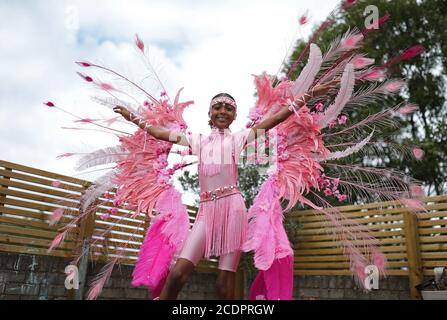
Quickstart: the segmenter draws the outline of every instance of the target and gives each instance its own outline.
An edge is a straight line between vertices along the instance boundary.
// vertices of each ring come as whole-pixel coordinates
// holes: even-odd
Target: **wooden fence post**
[[[0,207],[4,207],[4,203],[6,199],[6,194],[4,194],[0,193]],[[0,176],[1,178],[6,180],[10,180],[10,177],[4,176]],[[6,168],[5,166],[5,170],[8,171],[12,172],[12,169],[10,168]],[[1,187],[8,188],[8,185],[4,185],[0,184]],[[3,215],[3,213],[4,212],[0,211],[0,215]]]
[[[89,244],[93,234],[96,213],[94,212],[88,214],[86,218],[82,220],[79,228],[79,233],[77,241],[79,251],[82,255],[78,263],[79,277],[79,290],[69,290],[67,296],[68,299],[73,300],[83,300],[85,286],[86,286],[87,277],[88,263],[90,252],[90,246]],[[98,205],[98,201],[96,201],[86,209],[87,211]],[[78,214],[82,214],[81,210]]]
[[[410,295],[412,299],[421,299],[420,292],[414,287],[423,281],[423,272],[422,263],[419,240],[418,227],[417,219],[416,215],[408,211],[403,212],[405,234],[405,238],[407,249],[407,256],[409,268],[409,273]]]

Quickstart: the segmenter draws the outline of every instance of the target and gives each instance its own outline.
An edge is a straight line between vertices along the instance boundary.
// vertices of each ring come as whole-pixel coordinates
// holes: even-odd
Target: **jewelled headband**
[[[232,99],[228,97],[224,96],[220,96],[213,99],[212,100],[210,104],[210,108],[216,104],[220,103],[224,103],[228,104],[232,106],[236,109],[237,107],[236,102]]]

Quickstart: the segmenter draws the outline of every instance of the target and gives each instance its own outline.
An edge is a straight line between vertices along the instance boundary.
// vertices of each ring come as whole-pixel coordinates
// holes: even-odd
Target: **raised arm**
[[[147,132],[155,138],[161,140],[181,145],[185,146],[189,146],[188,140],[186,138],[184,134],[167,130],[150,125],[146,122],[139,118],[135,115],[125,108],[121,106],[116,106],[113,110],[117,113],[121,114],[126,120],[132,122]]]
[[[310,93],[306,93],[298,99],[294,101],[292,105],[283,108],[279,111],[251,128],[252,130],[249,135],[247,142],[248,143],[256,139],[258,133],[267,131],[273,128],[277,125],[286,120],[289,116],[293,114],[294,112],[292,108],[298,109],[307,103],[311,98],[323,95],[329,92],[333,87],[341,81],[339,80],[334,80],[322,85],[318,85],[314,87]]]

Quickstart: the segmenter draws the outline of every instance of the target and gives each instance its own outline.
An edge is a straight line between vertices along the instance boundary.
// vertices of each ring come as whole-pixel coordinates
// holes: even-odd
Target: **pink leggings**
[[[190,261],[196,266],[204,255],[206,242],[205,235],[205,225],[204,216],[200,215],[194,225],[188,237],[179,257],[186,259]],[[228,270],[226,271],[236,272],[239,263],[241,251],[239,250],[220,256],[219,261],[218,269],[221,270]]]

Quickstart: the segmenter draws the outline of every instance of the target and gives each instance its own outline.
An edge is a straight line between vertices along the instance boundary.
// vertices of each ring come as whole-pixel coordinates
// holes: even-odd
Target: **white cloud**
[[[0,23],[1,60],[0,77],[2,81],[0,88],[0,141],[1,159],[68,175],[74,175],[75,158],[56,160],[57,155],[70,151],[87,152],[116,143],[117,139],[110,135],[85,133],[62,130],[60,126],[73,126],[71,119],[66,115],[42,106],[42,101],[51,100],[72,112],[93,118],[101,108],[90,101],[89,95],[95,92],[74,73],[80,69],[72,62],[85,59],[109,66],[139,82],[147,73],[133,48],[133,36],[137,32],[149,48],[153,64],[160,66],[169,94],[173,96],[180,87],[185,87],[182,98],[196,101],[184,114],[192,131],[208,132],[207,106],[211,97],[218,92],[228,92],[235,97],[239,105],[238,118],[232,126],[233,131],[245,125],[248,110],[254,103],[254,88],[252,74],[276,73],[296,32],[298,16],[308,8],[314,22],[323,20],[339,1],[332,0],[305,3],[291,0],[221,1],[55,1],[0,1],[2,16]],[[301,31],[303,36],[308,34],[310,25]],[[142,84],[151,88],[147,80]],[[114,115],[103,110],[102,114]],[[83,177],[92,179],[93,175]]]

